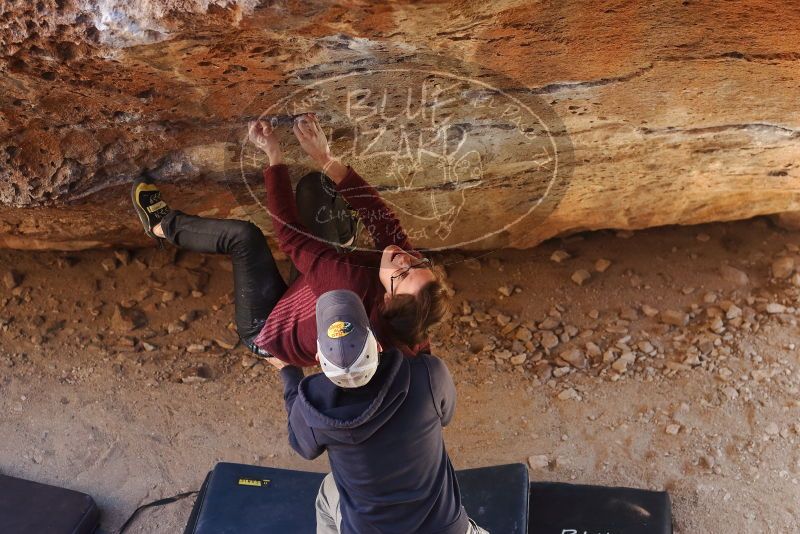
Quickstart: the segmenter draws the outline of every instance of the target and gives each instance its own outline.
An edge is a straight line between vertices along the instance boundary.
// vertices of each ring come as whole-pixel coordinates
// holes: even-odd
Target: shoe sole
[[[149,227],[150,223],[148,215],[145,209],[138,202],[138,193],[140,186],[152,190],[157,190],[156,186],[137,179],[133,184],[131,190],[131,199],[136,212],[143,226],[146,235],[149,237],[160,241],[161,238],[155,235]]]

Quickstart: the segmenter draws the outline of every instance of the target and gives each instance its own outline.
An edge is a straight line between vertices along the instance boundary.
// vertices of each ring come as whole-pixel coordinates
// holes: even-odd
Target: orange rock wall
[[[164,0],[123,2],[115,0],[5,0],[0,11],[0,247],[70,249],[147,243],[128,204],[128,183],[146,168],[163,180],[170,203],[188,212],[251,218],[270,231],[268,219],[258,200],[257,162],[242,141],[245,121],[318,81],[342,76],[377,95],[388,89],[391,96],[420,91],[425,82],[418,74],[437,70],[459,77],[458,100],[445,105],[461,132],[451,157],[437,152],[430,161],[418,157],[414,169],[398,162],[400,130],[426,147],[435,139],[421,140],[428,127],[415,119],[396,127],[391,159],[368,159],[353,152],[350,162],[384,190],[421,244],[432,248],[529,247],[557,234],[600,228],[636,228],[742,218],[800,210],[800,3],[761,1],[655,1],[343,2]],[[341,99],[324,102],[335,147],[348,155],[346,130],[357,122]],[[479,109],[473,97],[486,81],[504,103]],[[309,166],[287,135],[285,139],[294,174],[299,177]],[[539,148],[555,169],[532,170]],[[522,119],[507,111],[514,103],[535,108]],[[538,134],[542,144],[526,144],[525,131]],[[404,190],[397,185],[415,175],[414,187]],[[431,170],[441,163],[445,179]]]

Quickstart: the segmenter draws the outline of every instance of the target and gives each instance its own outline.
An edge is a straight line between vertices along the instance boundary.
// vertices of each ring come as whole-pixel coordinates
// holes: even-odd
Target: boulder
[[[247,0],[158,0],[130,3],[91,0],[0,3],[0,247],[27,249],[79,249],[104,246],[131,247],[150,245],[129,205],[129,183],[147,169],[162,183],[166,200],[188,213],[251,219],[271,234],[260,174],[265,159],[244,138],[248,118],[315,110],[326,127],[333,151],[382,191],[417,244],[431,249],[529,247],[556,235],[601,228],[634,229],[671,224],[692,224],[800,211],[800,122],[795,105],[800,99],[800,11],[763,2],[619,2],[613,6],[569,0],[561,2],[366,2],[343,6],[319,0],[293,4]],[[287,127],[280,126],[287,162],[295,180],[312,168]]]

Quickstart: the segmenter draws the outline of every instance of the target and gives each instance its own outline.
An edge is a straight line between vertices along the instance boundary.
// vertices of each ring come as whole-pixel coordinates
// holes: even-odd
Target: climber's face
[[[407,294],[416,295],[423,286],[437,279],[431,268],[431,262],[426,258],[419,258],[407,252],[395,245],[390,245],[383,250],[379,274],[380,279],[389,297],[399,294]]]

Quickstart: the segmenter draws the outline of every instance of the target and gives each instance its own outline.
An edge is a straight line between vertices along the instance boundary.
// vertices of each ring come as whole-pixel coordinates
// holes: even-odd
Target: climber
[[[327,140],[315,116],[307,113],[294,122],[293,131],[301,146],[321,170],[303,177],[298,184],[295,201],[277,135],[265,120],[249,123],[249,139],[267,154],[270,166],[264,171],[268,205],[279,246],[289,257],[300,274],[288,287],[281,276],[262,232],[252,223],[238,220],[202,218],[170,209],[149,176],[137,178],[132,187],[133,203],[148,236],[197,252],[229,254],[233,264],[236,326],[242,342],[258,356],[277,359],[300,367],[316,365],[316,329],[314,321],[314,303],[318,295],[333,289],[349,289],[361,296],[379,341],[412,355],[427,348],[428,329],[442,318],[446,309],[443,286],[432,269],[431,261],[413,250],[398,221],[373,188],[354,171],[331,156]],[[351,250],[355,224],[345,201],[357,211],[359,219],[367,226],[377,251]]]
[[[425,353],[410,359],[394,348],[383,349],[375,339],[361,298],[349,290],[335,290],[321,294],[316,304],[317,357],[324,372],[305,377],[298,367],[277,362],[284,385],[284,398],[288,415],[289,442],[293,449],[306,459],[314,459],[327,450],[332,472],[323,479],[316,501],[317,534],[390,533],[489,534],[469,519],[462,505],[458,482],[443,441],[442,430],[452,419],[456,401],[456,390],[448,368],[442,360]]]

